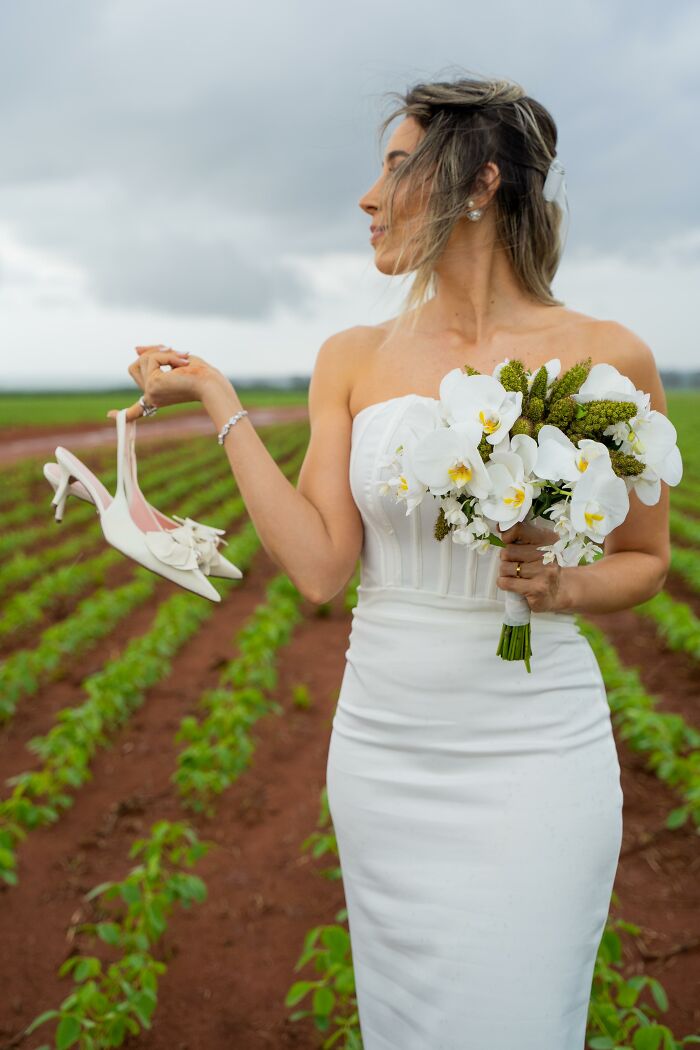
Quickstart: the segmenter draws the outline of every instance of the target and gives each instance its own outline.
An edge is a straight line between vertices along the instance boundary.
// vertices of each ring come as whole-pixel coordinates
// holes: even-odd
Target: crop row
[[[163,505],[163,497],[167,498],[171,495],[165,485],[180,481],[179,487],[174,487],[174,497],[186,496],[188,491],[182,482],[186,477],[191,482],[194,473],[200,478],[202,472],[213,479],[217,472],[231,476],[224,459],[209,444],[180,458],[171,450],[149,456],[141,470],[140,484],[154,505]],[[41,474],[42,488],[46,493],[44,517],[40,524],[20,532],[10,532],[6,528],[0,538],[0,553],[4,558],[4,566],[12,565],[8,556],[30,550],[37,544],[56,538],[57,525],[50,502],[50,487]],[[88,521],[93,522],[97,512],[93,504],[73,498],[69,502],[71,513],[62,523],[62,528],[74,528]],[[263,435],[264,442],[281,443],[296,434],[301,440],[303,433],[297,424],[269,431]],[[113,491],[116,484],[116,470],[99,476],[109,491]],[[20,508],[32,518],[37,515],[37,500],[29,500],[29,506]]]
[[[38,544],[55,537],[57,524],[54,517],[54,508],[50,505],[51,489],[43,475],[41,467],[37,467],[34,477],[34,485],[39,481],[46,498],[42,502],[43,519],[36,525],[13,533],[6,529],[0,537],[0,554],[6,562],[10,555],[26,550],[31,550]],[[164,477],[177,477],[184,473],[189,475],[189,469],[192,459],[203,468],[217,460],[216,453],[209,448],[199,448],[186,456],[176,457],[175,452],[154,454],[148,457],[141,477],[145,488],[161,482]],[[97,512],[94,505],[72,498],[69,503],[71,512],[61,526],[73,528],[93,520]],[[37,499],[28,498],[22,509],[31,511],[30,519],[37,516]],[[112,471],[110,475],[98,475],[108,489],[116,483],[116,472]],[[168,471],[168,460],[171,460],[172,469]]]
[[[122,953],[107,969],[97,956],[75,955],[61,966],[59,977],[73,972],[74,988],[57,1009],[44,1010],[25,1030],[25,1036],[50,1020],[56,1020],[56,1047],[76,1046],[90,1050],[121,1045],[125,1037],[150,1026],[157,1003],[157,978],[167,970],[165,964],[153,958],[152,946],[161,938],[176,901],[186,906],[205,899],[206,888],[202,880],[176,869],[191,865],[215,843],[200,843],[188,824],[161,822],[153,827],[150,840],[137,840],[129,855],[144,854],[144,860],[121,882],[107,882],[94,888],[86,898],[120,899],[127,905],[126,914],[95,923],[83,924],[72,932],[92,934]],[[220,673],[220,688],[203,693],[200,703],[210,714],[201,721],[184,719],[176,739],[186,738],[195,743],[182,751],[179,771],[173,776],[188,806],[198,796],[205,802],[225,789],[247,767],[254,745],[249,730],[255,720],[268,711],[282,712],[271,695],[278,681],[275,666],[276,652],[286,643],[295,624],[301,619],[299,608],[301,596],[286,574],[277,575],[266,587],[266,602],[257,607],[238,635],[241,654]],[[197,751],[197,744],[208,738],[213,744],[207,756]],[[198,771],[207,775],[201,783],[193,774]]]
[[[201,448],[197,442],[193,450],[188,449],[186,455],[177,455],[177,446],[162,453],[153,453],[146,460],[147,464],[154,460],[155,483],[161,475],[177,477],[184,473],[191,478],[193,461],[202,464],[224,462],[217,444],[210,442]],[[4,559],[19,550],[30,549],[55,534],[56,524],[50,502],[47,497],[47,518],[41,524],[15,532],[7,531],[0,536],[0,556]],[[260,427],[261,438],[271,432],[276,440],[282,440],[286,434],[295,433],[303,437],[305,433],[304,425],[295,422],[273,427]],[[85,522],[96,514],[94,506],[75,498],[70,520],[74,526]],[[43,477],[41,465],[33,461],[33,480],[42,479],[48,496],[51,490]],[[154,484],[154,478],[149,475],[150,465],[144,472],[144,486]],[[102,478],[114,485],[117,472],[113,470]],[[5,484],[11,485],[7,470],[1,473]],[[28,501],[35,506],[35,500]],[[170,460],[170,469],[166,466]]]
[[[44,764],[40,769],[20,774],[7,782],[15,787],[11,795],[0,803],[0,875],[12,884],[17,882],[15,851],[18,841],[26,835],[24,830],[55,822],[61,811],[73,803],[66,789],[78,787],[90,777],[89,763],[97,747],[107,744],[107,734],[124,723],[143,702],[147,689],[169,673],[172,657],[214,612],[214,603],[194,599],[190,593],[179,592],[158,607],[151,631],[130,642],[123,653],[84,681],[89,698],[82,705],[59,712],[56,723],[47,735],[30,741],[29,748],[43,759]],[[250,521],[229,542],[230,557],[244,572],[261,543]],[[295,474],[305,453],[303,449],[294,462],[286,467],[289,474]],[[226,592],[236,581],[220,580]]]
[[[685,654],[695,661],[700,661],[700,621],[688,604],[674,599],[665,591],[661,591],[650,599],[635,606],[634,611],[653,620],[658,633],[668,648]]]
[[[595,960],[586,1030],[586,1046],[593,1050],[677,1050],[700,1043],[700,1035],[690,1035],[678,1041],[668,1027],[658,1021],[659,1012],[668,1010],[668,998],[662,984],[651,976],[637,973],[626,979],[622,973],[624,962],[620,933],[625,932],[639,938],[642,929],[633,923],[608,916]],[[334,922],[313,927],[306,935],[294,969],[296,973],[306,966],[312,969],[314,975],[295,980],[286,992],[285,1005],[291,1009],[307,999],[308,1005],[290,1013],[291,1022],[309,1017],[326,1038],[321,1046],[338,1050],[361,1050],[362,1046],[352,953],[352,944],[346,908],[342,908],[334,917]],[[338,858],[337,843],[328,806],[326,787],[321,791],[321,811],[316,829],[301,845],[316,860],[326,854]],[[320,871],[320,876],[329,879],[342,879],[341,867],[337,863]],[[641,1002],[646,990],[653,1001]],[[613,893],[610,902],[618,904],[617,894]]]
[[[667,814],[666,826],[671,829],[681,826],[690,817],[694,824],[700,827],[700,732],[686,723],[682,716],[655,710],[658,700],[646,691],[636,670],[625,666],[620,659],[615,648],[607,639],[604,632],[579,615],[577,621],[581,631],[591,646],[599,666],[605,686],[614,724],[621,738],[627,741],[633,750],[647,755],[647,767],[683,799],[683,804]]]
[[[33,585],[16,594],[6,602],[0,622],[0,638],[41,620],[48,608],[68,595],[78,594],[90,587],[103,583],[108,569],[122,560],[123,554],[111,547],[106,551],[78,563],[65,566],[39,576]],[[204,485],[193,491],[191,477],[181,479],[170,487],[166,499],[175,501],[180,496],[185,497],[188,516],[195,516],[210,507],[216,507],[217,514],[221,512],[220,502],[230,496],[232,485],[232,478],[230,472],[214,485]],[[96,540],[102,535],[101,526],[97,522],[94,527]],[[299,444],[291,439],[290,444]]]
[[[254,745],[248,729],[254,721],[272,708],[279,714],[283,710],[269,699],[277,683],[277,651],[290,637],[294,627],[302,618],[299,608],[302,595],[283,572],[267,588],[268,601],[258,608],[236,637],[239,655],[227,664],[221,672],[218,687],[205,691],[199,703],[208,713],[205,717],[188,716],[183,719],[175,740],[187,744],[178,756],[178,769],[173,778],[185,805],[197,812],[212,813],[211,799],[225,790],[248,764]]]
[[[17,651],[0,663],[0,721],[7,721],[21,696],[35,692],[42,679],[58,673],[68,660],[85,651],[125,615],[148,597],[154,589],[157,579],[156,575],[149,572],[136,590],[129,584],[120,589],[105,588],[86,599],[72,615],[45,630],[37,646]],[[217,516],[229,528],[245,511],[240,499],[233,497],[223,504],[216,504]],[[183,509],[191,516],[200,512],[200,507],[206,512],[212,490],[190,497]],[[298,452],[298,445],[286,439],[278,443],[270,443],[269,450],[277,460],[289,452],[288,445]],[[109,550],[110,558],[115,562],[117,553]]]

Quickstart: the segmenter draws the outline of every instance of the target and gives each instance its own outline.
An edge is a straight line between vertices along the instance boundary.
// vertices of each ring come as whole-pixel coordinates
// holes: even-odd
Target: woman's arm
[[[317,604],[331,599],[353,574],[363,541],[362,521],[352,496],[348,480],[352,422],[348,406],[350,368],[358,336],[355,328],[330,336],[319,349],[309,389],[310,440],[296,487],[288,480],[264,444],[247,415],[243,417],[227,432],[223,447],[249,515],[264,548],[272,560],[285,571],[304,596]],[[225,375],[214,372],[201,393],[202,404],[219,432],[229,417],[242,408],[238,395]]]
[[[643,505],[633,490],[629,492],[630,508],[625,521],[608,535],[603,544],[604,556],[594,562],[578,566],[561,567],[554,563],[543,566],[536,542],[543,542],[530,524],[516,525],[501,535],[507,546],[501,549],[502,566],[498,586],[524,595],[533,611],[547,611],[605,613],[630,608],[654,596],[663,588],[670,562],[669,515],[669,488],[662,481],[660,499],[654,506]],[[667,414],[666,398],[651,349],[629,329],[615,322],[605,321],[598,326],[598,344],[591,352],[594,361],[607,361],[633,382],[636,388],[650,394],[650,408]],[[544,542],[551,542],[559,538],[554,531],[544,531]],[[516,561],[523,561],[521,578],[513,575]]]
[[[669,486],[662,481],[659,502],[652,506],[643,505],[634,491],[630,491],[630,509],[625,521],[610,533],[603,542],[604,557],[593,563],[563,569],[561,609],[585,612],[609,612],[629,608],[654,596],[663,588],[670,564],[669,509]],[[610,349],[606,358],[604,349],[599,350],[601,360],[607,360],[632,381],[637,389],[650,393],[650,407],[667,415],[667,402],[653,354],[649,346],[627,328],[614,322],[607,322]]]

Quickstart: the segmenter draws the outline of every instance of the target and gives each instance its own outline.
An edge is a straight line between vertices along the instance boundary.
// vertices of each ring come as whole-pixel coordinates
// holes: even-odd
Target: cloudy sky
[[[699,126],[700,116],[700,2],[679,0],[663,9],[648,0],[476,4],[457,0],[333,3],[310,0],[246,4],[212,0],[2,0],[0,7],[0,324],[4,387],[130,383],[127,371],[136,344],[163,343],[198,354],[233,376],[310,374],[319,346],[330,334],[355,324],[373,324],[394,314],[408,287],[377,272],[359,199],[379,175],[381,159],[376,126],[393,105],[386,92],[406,90],[414,81],[472,75],[513,78],[551,110],[559,128],[559,156],[566,169],[570,222],[566,251],[552,290],[573,309],[621,321],[650,343],[660,368],[700,368],[696,298],[700,283]]]

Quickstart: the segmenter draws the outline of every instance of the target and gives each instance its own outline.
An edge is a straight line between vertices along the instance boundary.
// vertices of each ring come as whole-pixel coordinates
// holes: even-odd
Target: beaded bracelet
[[[227,421],[218,435],[218,442],[221,446],[230,428],[237,423],[239,419],[248,414],[247,410],[240,410]]]

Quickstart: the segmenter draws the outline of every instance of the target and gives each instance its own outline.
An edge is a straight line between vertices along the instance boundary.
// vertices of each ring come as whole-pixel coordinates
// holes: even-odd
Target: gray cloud
[[[550,0],[528,8],[512,0],[484,7],[451,0],[430,7],[412,0],[399,6],[365,1],[343,10],[315,0],[299,5],[277,2],[245,7],[211,0],[195,5],[162,0],[74,0],[69,5],[37,0],[5,0],[0,11],[0,118],[3,146],[0,174],[0,219],[21,241],[82,268],[96,302],[234,318],[266,318],[280,305],[309,309],[311,292],[288,261],[290,255],[367,250],[367,219],[356,203],[379,172],[375,129],[387,107],[382,94],[424,78],[447,79],[465,70],[513,77],[551,109],[560,129],[560,155],[566,167],[571,219],[567,255],[615,254],[633,261],[700,223],[695,177],[700,161],[698,142],[700,8],[689,0],[677,2],[660,16],[656,3],[578,2],[562,7]]]

